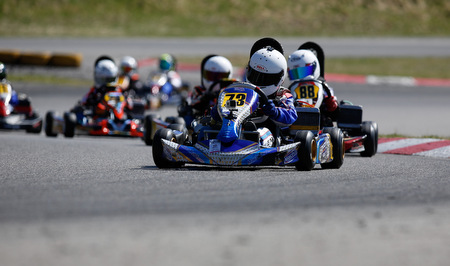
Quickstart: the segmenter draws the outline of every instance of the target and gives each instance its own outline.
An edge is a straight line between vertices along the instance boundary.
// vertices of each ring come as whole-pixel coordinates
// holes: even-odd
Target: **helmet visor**
[[[276,85],[280,82],[284,75],[284,71],[282,70],[278,73],[262,73],[256,70],[249,66],[247,70],[247,80],[251,83],[257,86],[267,86]]]
[[[301,79],[306,77],[310,75],[313,75],[316,67],[315,65],[310,65],[312,66],[299,67],[294,69],[288,70],[288,74],[291,81],[292,80]]]
[[[230,72],[217,72],[205,70],[203,72],[203,78],[209,81],[218,81],[222,79],[229,78],[230,74]]]
[[[171,63],[165,60],[161,60],[160,63],[160,69],[163,70],[170,70],[171,68]]]

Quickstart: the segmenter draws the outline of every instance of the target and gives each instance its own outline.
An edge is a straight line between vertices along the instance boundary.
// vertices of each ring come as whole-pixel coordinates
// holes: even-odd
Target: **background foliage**
[[[0,36],[76,36],[109,37],[132,36],[146,37],[159,36],[256,36],[268,35],[273,36],[294,36],[298,35],[317,36],[450,36],[450,1],[446,0],[331,0],[327,1],[295,0],[128,0],[104,0],[100,1],[82,0],[2,0],[0,4]]]

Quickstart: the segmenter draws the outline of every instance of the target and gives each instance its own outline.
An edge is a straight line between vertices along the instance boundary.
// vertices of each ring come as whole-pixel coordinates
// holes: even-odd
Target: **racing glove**
[[[278,115],[278,111],[274,103],[273,104],[273,100],[268,100],[267,103],[266,103],[261,107],[263,111],[263,113],[273,119],[275,119]]]
[[[325,103],[328,111],[333,112],[337,109],[338,105],[337,100],[335,96],[330,96],[325,99]]]

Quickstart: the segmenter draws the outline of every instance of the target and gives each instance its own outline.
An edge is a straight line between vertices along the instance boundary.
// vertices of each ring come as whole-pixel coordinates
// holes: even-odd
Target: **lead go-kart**
[[[30,103],[28,98],[23,95],[19,95],[19,106],[15,107],[11,105],[12,89],[9,84],[0,84],[0,129],[17,130],[24,130],[29,133],[34,133],[39,134],[42,129],[42,118],[36,112],[32,111]],[[25,110],[16,111],[21,108]]]
[[[335,114],[328,114],[323,110],[321,114],[321,122],[322,126],[330,126],[340,128],[344,135],[344,150],[348,153],[359,153],[364,157],[371,157],[376,154],[378,145],[378,126],[376,122],[372,121],[362,121],[362,115],[363,111],[362,106],[353,104],[349,101],[345,100],[341,101]],[[294,81],[289,87],[297,102],[297,106],[314,107],[320,109],[322,102],[324,89],[329,96],[328,86],[322,86],[325,79],[325,66],[324,53],[322,49],[317,43],[311,42],[306,42],[297,49],[309,49],[315,53],[319,61],[321,67],[319,80],[300,80]],[[290,129],[302,128],[294,123]]]
[[[103,113],[102,116],[94,115],[92,109],[85,109],[80,106],[75,107],[70,111],[64,113],[62,117],[57,115],[54,111],[49,111],[46,115],[45,122],[45,132],[48,137],[55,137],[60,133],[66,137],[71,138],[75,135],[108,136],[139,137],[143,138],[143,130],[142,115],[129,115],[125,110],[126,104],[126,100],[123,94],[117,91],[112,91],[106,93],[97,107],[102,109]]]
[[[153,160],[158,168],[177,168],[187,164],[195,164],[221,166],[282,166],[293,165],[298,170],[310,171],[316,164],[320,164],[323,168],[340,168],[344,161],[343,142],[343,134],[339,128],[328,128],[317,134],[309,130],[296,130],[294,137],[279,134],[274,136],[274,145],[269,147],[261,144],[260,132],[256,129],[254,121],[262,119],[258,114],[258,106],[268,100],[266,95],[257,87],[251,84],[242,82],[236,82],[227,87],[220,92],[217,103],[218,112],[222,119],[222,123],[214,126],[203,123],[195,127],[192,140],[188,140],[187,132],[168,128],[157,129],[153,139]]]

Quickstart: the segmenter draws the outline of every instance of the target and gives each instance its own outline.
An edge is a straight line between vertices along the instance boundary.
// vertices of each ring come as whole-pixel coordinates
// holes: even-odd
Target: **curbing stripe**
[[[406,138],[379,138],[378,153],[392,154],[411,155],[425,156],[429,157],[442,158],[450,158],[450,140],[434,139],[428,139]]]

